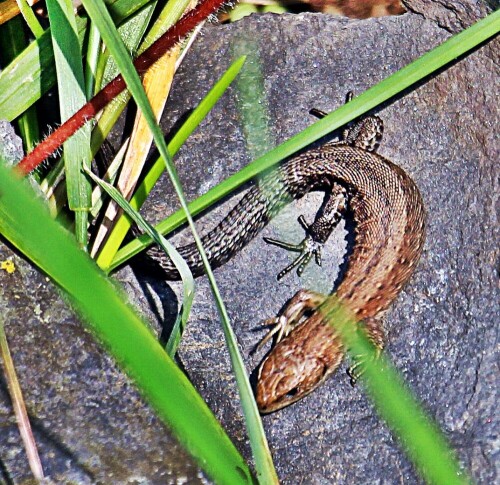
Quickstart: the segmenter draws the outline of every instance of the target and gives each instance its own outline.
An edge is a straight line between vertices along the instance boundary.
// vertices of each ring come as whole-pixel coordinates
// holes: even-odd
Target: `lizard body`
[[[211,264],[216,267],[225,263],[252,239],[285,205],[313,190],[330,191],[330,198],[311,226],[299,219],[306,230],[306,237],[300,245],[293,245],[270,239],[270,243],[302,253],[293,263],[281,272],[278,279],[297,265],[299,276],[313,255],[321,265],[321,248],[345,211],[350,209],[355,225],[355,243],[344,278],[336,290],[335,297],[364,324],[370,339],[381,349],[383,345],[383,334],[380,316],[395,298],[414,270],[421,253],[425,237],[425,211],[421,196],[414,182],[400,167],[374,152],[381,138],[382,122],[378,117],[367,117],[344,132],[344,140],[327,144],[294,157],[263,178],[250,189],[220,224],[201,239]],[[281,316],[273,320],[280,331],[277,343],[260,367],[257,388],[257,401],[261,412],[271,412],[298,400],[313,390],[337,368],[345,354],[342,343],[319,309],[327,297],[301,289],[290,301]],[[203,273],[203,264],[194,243],[178,249],[195,276]],[[179,275],[172,262],[154,247],[148,253],[159,263],[168,279],[178,279]]]

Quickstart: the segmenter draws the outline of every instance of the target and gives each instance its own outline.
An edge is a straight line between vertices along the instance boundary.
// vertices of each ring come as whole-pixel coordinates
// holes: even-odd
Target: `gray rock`
[[[427,19],[437,22],[439,26],[451,32],[456,33],[464,29],[472,24],[479,19],[484,17],[493,10],[498,8],[499,4],[498,0],[475,0],[463,2],[459,2],[454,0],[442,0],[438,1],[428,0],[402,0],[402,2],[409,11],[422,15]]]
[[[386,325],[388,340],[387,352],[431,417],[438,423],[459,458],[478,483],[493,483],[497,477],[495,438],[498,425],[495,382],[498,309],[497,277],[494,266],[497,257],[495,200],[497,177],[498,143],[494,129],[497,116],[494,84],[498,84],[493,50],[499,47],[495,41],[386,105],[377,113],[385,120],[385,139],[379,151],[406,169],[415,178],[427,205],[429,229],[424,254],[415,274],[388,314]],[[167,130],[198,101],[229,64],[232,50],[244,51],[246,44],[253,61],[261,65],[263,91],[260,106],[266,106],[269,119],[258,117],[271,134],[263,136],[263,144],[273,139],[279,144],[314,121],[307,113],[311,106],[330,111],[342,103],[347,90],[363,91],[450,37],[448,31],[417,15],[359,21],[340,20],[318,15],[252,17],[237,24],[209,30],[195,44],[178,73],[164,125]],[[350,388],[344,366],[327,384],[296,405],[263,418],[281,479],[286,483],[414,483],[422,481],[360,387]],[[341,228],[325,250],[326,267],[320,271],[312,266],[301,280],[294,275],[278,283],[274,277],[289,261],[289,256],[279,249],[267,247],[259,236],[233,260],[215,272],[251,373],[262,357],[249,354],[264,332],[254,332],[263,319],[273,316],[298,289],[305,286],[330,291],[345,248],[345,233]],[[235,388],[208,283],[200,279],[191,322],[181,350],[181,359],[191,378],[244,452],[249,453]],[[183,148],[176,161],[188,198],[195,198],[251,160],[256,141],[247,149],[240,111],[242,93],[234,86]],[[298,241],[302,238],[296,215],[309,211],[309,220],[319,204],[317,200],[290,206],[287,215],[274,221],[262,234]],[[169,182],[162,182],[144,210],[155,221],[177,208]],[[205,233],[235,202],[236,196],[199,220],[200,233]],[[182,233],[174,240],[181,245],[190,238]],[[293,228],[295,236],[284,235]]]
[[[427,204],[429,228],[424,254],[413,278],[387,315],[387,352],[411,389],[448,438],[463,465],[479,484],[498,481],[496,381],[498,362],[496,352],[498,309],[497,243],[498,143],[494,127],[498,117],[496,109],[498,41],[493,42],[378,110],[386,128],[381,153],[402,166],[415,178]],[[250,92],[263,88],[257,130],[242,127],[244,83],[232,87],[182,149],[176,161],[188,198],[192,199],[248,163],[260,150],[291,137],[314,121],[307,112],[314,106],[327,111],[340,105],[347,91],[361,92],[448,38],[447,30],[417,14],[353,22],[316,14],[292,16],[253,16],[232,25],[208,26],[190,51],[177,76],[164,125],[167,133],[201,98],[229,64],[232,52],[249,50],[251,61],[263,73],[261,81],[252,74]],[[18,271],[12,275],[0,272],[2,316],[9,309],[7,330],[45,464],[55,481],[120,483],[146,481],[150,483],[195,483],[204,480],[122,375],[77,321],[49,282],[15,255]],[[421,483],[418,475],[364,393],[361,385],[350,388],[344,365],[329,382],[297,404],[263,419],[282,483]],[[276,313],[298,289],[307,286],[329,293],[344,257],[346,232],[342,226],[328,242],[323,270],[311,266],[301,280],[295,274],[278,283],[274,276],[290,261],[286,252],[265,245],[260,235],[233,260],[215,272],[218,281],[250,373],[262,357],[250,352],[264,334],[258,324]],[[200,278],[191,320],[179,354],[184,368],[244,455],[252,459],[217,315],[206,278]],[[137,276],[127,267],[118,274],[130,295],[162,329],[170,323],[180,285]],[[7,398],[2,394],[0,441],[9,445],[2,467],[18,482],[29,476]],[[292,205],[261,234],[300,241],[297,215],[305,212],[310,221],[321,200],[321,195]],[[159,220],[177,207],[169,182],[164,179],[144,208],[150,220]],[[201,233],[205,232],[236,202],[237,195],[198,220]],[[9,248],[2,246],[0,260],[12,255]],[[190,238],[182,232],[174,240],[181,244]]]
[[[22,140],[16,135],[13,127],[5,120],[0,120],[0,156],[10,165],[17,163],[22,158],[23,154]]]

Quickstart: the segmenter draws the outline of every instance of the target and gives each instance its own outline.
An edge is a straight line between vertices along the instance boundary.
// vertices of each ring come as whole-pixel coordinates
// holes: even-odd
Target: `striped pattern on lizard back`
[[[350,205],[356,225],[356,243],[349,261],[356,262],[355,273],[348,270],[338,290],[340,296],[358,300],[365,298],[357,292],[351,293],[366,277],[381,265],[387,269],[395,264],[394,248],[401,252],[400,259],[412,260],[411,255],[403,256],[407,251],[418,252],[422,242],[409,237],[407,224],[412,227],[424,225],[424,211],[418,189],[404,171],[379,155],[342,143],[326,145],[293,158],[261,179],[257,185],[251,187],[238,203],[220,223],[203,237],[202,242],[212,267],[219,267],[230,259],[261,231],[280,210],[294,199],[300,198],[310,191],[327,190],[335,183],[341,184],[347,189]],[[192,243],[177,249],[196,277],[205,271],[196,246]],[[147,253],[162,266],[166,279],[178,279],[179,275],[171,260],[154,246]],[[397,282],[403,275],[397,275],[393,282],[394,294],[384,306],[398,293],[401,284]],[[380,307],[382,302],[376,300],[368,306],[374,309]],[[374,284],[383,284],[378,276]],[[409,213],[412,217],[407,221]]]
[[[415,184],[402,169],[380,156],[357,148],[342,145],[324,146],[321,151],[313,154],[305,172],[325,173],[347,187],[349,204],[355,224],[355,242],[344,277],[336,290],[335,296],[364,323],[369,336],[377,347],[383,348],[383,329],[379,317],[394,299],[411,275],[420,256],[425,238],[425,212],[422,199]],[[326,297],[301,289],[290,301],[275,322],[286,332],[260,366],[257,384],[257,402],[261,412],[271,412],[297,401],[315,389],[333,373],[342,360],[344,353],[343,345],[332,326],[327,323],[320,307]]]

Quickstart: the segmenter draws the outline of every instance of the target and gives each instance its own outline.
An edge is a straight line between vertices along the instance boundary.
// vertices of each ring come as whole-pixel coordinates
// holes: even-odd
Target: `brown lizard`
[[[306,230],[306,237],[299,245],[293,245],[270,239],[265,241],[300,253],[299,257],[278,275],[278,279],[296,266],[299,276],[313,255],[321,265],[321,248],[346,210],[350,209],[355,225],[355,243],[344,277],[334,295],[365,326],[368,336],[379,349],[383,346],[381,315],[397,295],[412,273],[419,259],[425,236],[425,211],[420,194],[415,184],[401,168],[374,152],[380,142],[383,126],[379,117],[369,116],[345,131],[342,141],[329,143],[292,158],[253,186],[220,224],[201,239],[209,259],[215,268],[226,262],[254,237],[276,213],[293,199],[297,199],[314,190],[326,190],[331,194],[312,225],[307,225],[302,217],[298,219]],[[307,290],[300,290],[290,301],[281,316],[273,320],[279,331],[277,343],[260,367],[257,388],[257,402],[261,412],[271,412],[297,401],[321,384],[339,366],[344,354],[342,343],[319,309],[326,297]],[[195,245],[191,244],[178,249],[195,275],[203,273],[203,266]],[[155,247],[147,251],[162,267],[168,279],[178,279],[178,273],[171,261]]]

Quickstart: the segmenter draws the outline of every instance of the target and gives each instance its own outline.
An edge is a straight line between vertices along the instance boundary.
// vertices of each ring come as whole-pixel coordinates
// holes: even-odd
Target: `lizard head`
[[[321,384],[338,366],[342,360],[343,354],[340,343],[337,339],[328,339],[328,345],[325,345],[325,340],[317,345],[315,349],[311,349],[311,341],[310,337],[306,342],[302,342],[302,338],[307,338],[300,331],[300,327],[291,332],[289,336],[280,341],[262,363],[259,370],[256,391],[256,399],[261,414],[269,413],[285,407],[303,398]]]

